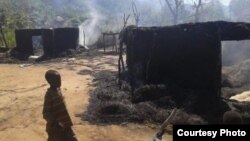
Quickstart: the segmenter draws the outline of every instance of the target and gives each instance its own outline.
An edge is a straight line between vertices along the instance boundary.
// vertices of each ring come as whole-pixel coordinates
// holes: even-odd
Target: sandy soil
[[[89,71],[90,72],[104,70],[116,70],[117,57],[108,55],[104,56],[99,56],[92,58],[72,60],[68,61],[54,62],[33,65],[24,67],[20,67],[20,64],[0,64],[0,141],[45,141],[47,137],[45,130],[45,122],[42,117],[42,108],[44,95],[48,86],[44,78],[45,71],[49,69],[56,69],[62,74],[62,91],[65,97],[68,109],[73,120],[74,124],[73,130],[75,131],[79,141],[151,141],[157,129],[150,128],[149,126],[136,124],[116,125],[97,126],[81,120],[77,115],[83,113],[87,108],[89,95],[89,91],[94,88],[91,86],[93,77],[89,74],[85,75],[80,75],[77,73],[81,70]],[[164,139],[170,141],[173,139],[169,136],[165,136]]]

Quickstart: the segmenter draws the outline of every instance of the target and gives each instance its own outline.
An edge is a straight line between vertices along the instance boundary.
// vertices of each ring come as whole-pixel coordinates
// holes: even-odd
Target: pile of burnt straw
[[[222,70],[222,96],[228,98],[232,97],[245,91],[249,91],[250,83],[250,59],[248,59],[237,64],[230,66],[224,66]]]
[[[138,89],[132,95],[128,85],[124,85],[123,89],[120,90],[116,79],[115,72],[103,71],[94,74],[95,89],[90,93],[89,105],[86,112],[82,115],[82,119],[90,122],[94,124],[106,124],[110,123],[114,124],[118,124],[130,122],[140,122],[162,123],[168,116],[171,112],[173,108],[177,107],[179,109],[173,120],[173,124],[198,124],[221,123],[223,114],[226,111],[231,109],[228,105],[235,107],[242,114],[244,122],[249,122],[250,116],[250,103],[242,103],[221,99],[217,101],[213,101],[209,100],[209,96],[202,97],[198,96],[201,92],[179,88],[178,86],[154,85],[145,85]]]

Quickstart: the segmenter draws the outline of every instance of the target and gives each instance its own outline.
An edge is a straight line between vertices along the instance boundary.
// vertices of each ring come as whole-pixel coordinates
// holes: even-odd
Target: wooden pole
[[[111,35],[113,36],[113,51],[115,51],[116,53],[115,40],[115,34]]]
[[[115,47],[115,52],[118,53],[117,42],[116,38],[117,40],[116,35],[114,35],[115,39],[114,43]]]
[[[161,141],[162,139],[162,137],[164,133],[165,128],[169,125],[176,114],[178,110],[177,108],[174,108],[171,113],[161,126],[159,131],[157,133],[153,139],[153,141]]]
[[[106,52],[105,41],[105,34],[103,34],[103,44],[104,52]]]

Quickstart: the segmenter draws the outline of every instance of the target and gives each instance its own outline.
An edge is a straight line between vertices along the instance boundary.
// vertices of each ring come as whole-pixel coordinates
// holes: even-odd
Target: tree
[[[135,20],[136,26],[138,26],[140,21],[140,14],[137,9],[137,7],[134,1],[135,0],[132,0],[132,5],[133,15]]]
[[[0,32],[3,32],[6,39],[6,43],[10,46],[15,46],[15,35],[14,31],[17,29],[34,28],[53,28],[60,27],[56,23],[56,17],[62,17],[64,20],[61,25],[67,27],[77,27],[86,20],[86,16],[88,12],[85,5],[85,1],[81,0],[24,0],[0,0],[0,9],[4,10],[4,15],[5,19],[2,23]]]
[[[206,17],[206,14],[204,9],[206,9],[207,4],[212,1],[208,0],[193,0],[194,16],[194,22],[199,22],[203,21],[204,17]],[[212,10],[211,12],[213,12]]]
[[[219,0],[210,0],[210,3],[209,1],[204,9],[205,14],[204,17],[205,20],[208,21],[224,20],[225,18],[225,16],[223,6]]]
[[[178,20],[181,6],[183,5],[183,0],[165,0],[166,3],[171,13],[173,18],[173,22],[174,24],[178,24]]]
[[[202,0],[198,0],[198,2],[195,2],[194,0],[195,14],[195,22],[199,22],[200,20],[200,13],[202,6]]]

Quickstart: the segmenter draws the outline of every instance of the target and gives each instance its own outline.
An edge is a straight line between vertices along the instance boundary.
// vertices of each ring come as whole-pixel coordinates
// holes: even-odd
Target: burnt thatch
[[[177,124],[217,124],[222,123],[222,118],[225,111],[232,110],[229,105],[241,113],[244,123],[249,123],[250,116],[249,112],[250,106],[249,102],[241,103],[224,99],[220,99],[218,103],[209,101],[207,97],[204,97],[204,100],[199,100],[195,91],[190,91],[179,88],[177,92],[173,94],[174,90],[169,90],[167,86],[159,85],[147,85],[137,90],[135,94],[137,96],[133,98],[129,90],[120,90],[117,84],[116,77],[113,72],[105,71],[101,71],[93,74],[94,78],[95,86],[96,87],[91,93],[87,110],[82,116],[82,119],[94,124],[120,124],[129,122],[133,122],[142,123],[142,122],[161,123],[168,117],[174,107],[178,107],[180,109],[174,119],[172,123]],[[151,98],[152,95],[157,95],[158,97]],[[164,94],[168,96],[164,96]]]

